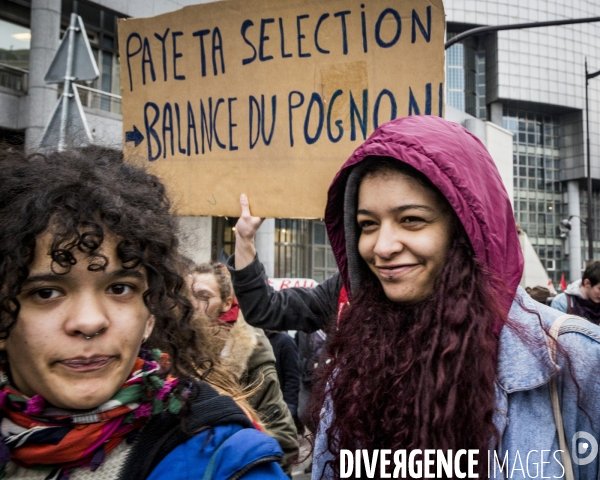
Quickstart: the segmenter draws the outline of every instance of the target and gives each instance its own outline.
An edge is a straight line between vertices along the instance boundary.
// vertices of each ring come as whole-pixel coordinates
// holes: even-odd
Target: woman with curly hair
[[[550,339],[549,329],[561,313],[533,301],[519,285],[524,265],[510,200],[492,158],[479,140],[460,126],[437,117],[415,116],[395,120],[379,127],[342,167],[330,187],[325,220],[331,243],[350,301],[329,333],[328,361],[323,369],[315,404],[322,407],[315,449],[313,478],[359,478],[385,478],[386,472],[419,477],[418,470],[396,464],[391,453],[384,462],[376,463],[375,476],[367,476],[374,453],[387,449],[408,461],[410,454],[425,468],[424,451],[431,450],[447,455],[427,469],[435,476],[464,478],[469,469],[467,451],[478,452],[470,466],[479,476],[514,478],[541,466],[545,477],[561,478],[569,468],[570,460],[560,454],[558,428],[564,427],[569,448],[581,431],[596,439],[600,432],[600,386],[596,376],[600,362],[600,329],[589,322],[570,318],[561,326],[558,344]],[[598,458],[575,464],[576,478],[597,478]],[[549,387],[554,384],[563,418],[555,420]],[[465,451],[450,471],[444,468],[448,452]],[[558,348],[558,359],[553,358],[549,346]]]
[[[177,227],[163,184],[143,169],[125,164],[119,152],[92,148],[27,157],[4,151],[0,157],[0,335],[3,340],[0,355],[0,476],[33,479],[142,479],[215,478],[274,479],[286,478],[276,462],[282,455],[276,441],[253,428],[253,424],[231,397],[218,394],[209,384],[232,394],[238,394],[215,360],[215,349],[192,317],[193,308],[183,292],[184,282],[178,271]]]

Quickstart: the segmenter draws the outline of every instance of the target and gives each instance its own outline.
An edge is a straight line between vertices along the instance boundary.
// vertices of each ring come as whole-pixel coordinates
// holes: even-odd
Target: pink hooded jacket
[[[325,221],[329,237],[338,266],[347,291],[352,293],[350,278],[356,278],[356,274],[349,265],[344,225],[345,193],[349,175],[354,166],[370,156],[384,156],[393,158],[408,164],[422,173],[435,185],[446,198],[459,218],[469,238],[477,258],[485,264],[495,276],[503,282],[510,292],[516,292],[523,272],[523,260],[511,203],[498,171],[489,153],[480,140],[459,125],[435,116],[410,116],[391,121],[379,127],[353,154],[337,174],[329,189],[325,217]],[[513,299],[505,298],[507,309]]]

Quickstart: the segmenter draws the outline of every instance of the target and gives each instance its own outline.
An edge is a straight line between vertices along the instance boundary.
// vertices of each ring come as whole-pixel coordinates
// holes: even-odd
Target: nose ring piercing
[[[100,332],[96,332],[96,333],[90,336],[88,336],[84,334],[83,335],[85,339],[85,340],[89,340],[93,337],[98,336]]]

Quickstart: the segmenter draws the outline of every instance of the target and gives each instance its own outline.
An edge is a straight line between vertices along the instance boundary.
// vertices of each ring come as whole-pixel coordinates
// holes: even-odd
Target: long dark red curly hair
[[[497,366],[498,336],[492,332],[505,323],[508,313],[497,300],[497,291],[484,266],[477,261],[465,232],[459,227],[450,249],[447,263],[438,278],[432,296],[414,307],[404,307],[387,299],[379,282],[373,275],[369,275],[344,311],[338,324],[331,327],[327,352],[329,361],[322,370],[316,387],[313,407],[315,416],[327,396],[332,401],[333,420],[327,431],[328,447],[335,457],[329,464],[335,478],[339,478],[340,449],[405,449],[409,451],[415,449],[478,449],[482,453],[497,442],[497,433],[492,421],[495,395],[494,388]],[[487,469],[484,459],[480,454],[480,474]]]

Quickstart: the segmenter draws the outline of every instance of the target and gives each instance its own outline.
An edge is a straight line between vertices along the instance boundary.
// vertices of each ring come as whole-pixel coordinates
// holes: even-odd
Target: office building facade
[[[588,199],[586,170],[585,65],[586,57],[590,73],[600,68],[600,22],[582,24],[503,31],[472,37],[450,47],[447,53],[447,103],[475,117],[489,120],[513,133],[513,200],[516,221],[528,235],[549,276],[556,284],[564,273],[567,280],[577,280],[588,259]],[[519,2],[515,0],[449,0],[445,2],[448,38],[472,28],[480,26],[525,23],[600,16],[600,3],[593,0]],[[592,206],[594,258],[600,258],[600,220],[598,216],[600,201],[600,79],[589,81],[589,126],[591,173],[593,181]],[[559,226],[562,220],[569,220],[571,231]]]

